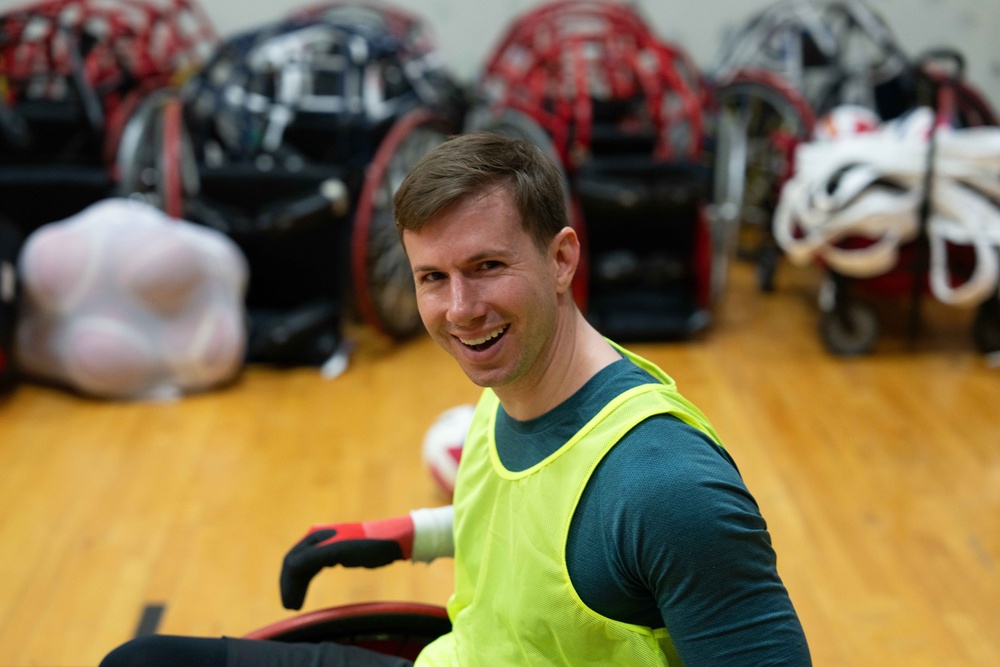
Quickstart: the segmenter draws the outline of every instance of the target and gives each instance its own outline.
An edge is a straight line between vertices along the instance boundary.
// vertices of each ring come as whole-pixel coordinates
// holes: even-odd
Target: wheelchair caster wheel
[[[873,307],[865,302],[851,300],[846,303],[842,303],[830,310],[822,312],[819,325],[822,342],[828,351],[839,356],[855,356],[867,354],[874,348],[879,332],[878,318]]]
[[[995,296],[980,304],[974,320],[972,332],[974,341],[978,350],[984,354],[989,354],[1000,352],[1000,299]]]
[[[767,293],[771,293],[775,291],[775,277],[781,252],[779,248],[775,245],[770,245],[760,250],[760,255],[757,260],[757,280],[760,291]]]

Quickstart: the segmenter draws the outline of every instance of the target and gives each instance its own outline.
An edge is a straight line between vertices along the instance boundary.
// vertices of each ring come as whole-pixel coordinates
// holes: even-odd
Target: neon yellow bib
[[[622,353],[663,383],[638,386],[618,396],[555,453],[526,471],[510,472],[500,463],[493,434],[499,399],[488,389],[483,394],[465,444],[455,492],[455,591],[447,605],[454,629],[423,650],[416,663],[420,667],[490,665],[654,665],[680,664],[666,630],[621,623],[598,614],[584,604],[571,584],[565,557],[570,521],[588,480],[601,459],[631,428],[654,414],[671,413],[719,442],[715,432],[700,411],[677,392],[674,381],[649,362],[620,348]]]

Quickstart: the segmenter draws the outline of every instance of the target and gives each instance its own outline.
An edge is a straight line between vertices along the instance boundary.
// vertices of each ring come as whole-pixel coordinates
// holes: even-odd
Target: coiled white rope
[[[897,265],[900,245],[917,238],[928,165],[929,138],[934,118],[932,110],[922,107],[901,119],[885,123],[875,131],[839,139],[801,144],[796,151],[795,175],[784,185],[773,222],[775,239],[793,262],[804,264],[818,259],[843,275],[864,279],[890,272]],[[997,292],[1000,261],[1000,127],[956,128],[940,127],[936,130],[927,231],[930,249],[929,283],[934,296],[948,305],[975,306]],[[972,246],[976,265],[969,276],[952,275],[947,257],[951,246]],[[872,243],[852,250],[841,243],[849,237],[863,237]]]

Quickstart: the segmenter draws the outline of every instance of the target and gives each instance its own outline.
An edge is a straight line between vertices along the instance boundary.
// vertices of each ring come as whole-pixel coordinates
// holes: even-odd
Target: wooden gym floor
[[[441,410],[476,399],[478,392],[427,338],[395,346],[361,335],[347,373],[326,381],[313,370],[248,369],[232,387],[166,404],[98,402],[46,387],[23,385],[0,403],[0,667],[96,665],[105,653],[134,634],[144,611],[162,605],[159,632],[212,636],[241,634],[291,615],[281,607],[276,583],[283,554],[312,523],[388,517],[444,502],[421,466],[420,445],[424,432]],[[974,351],[969,334],[971,313],[924,300],[924,330],[912,344],[905,336],[905,308],[888,303],[878,348],[868,358],[836,359],[824,353],[816,330],[818,272],[782,265],[774,294],[760,294],[753,285],[750,266],[738,265],[712,331],[692,342],[630,346],[662,366],[707,414],[733,454],[771,529],[782,575],[805,627],[816,666],[995,665],[1000,651],[1000,369]],[[381,570],[339,570],[322,573],[311,588],[305,609],[362,601],[394,599],[444,603],[450,590],[451,562],[397,564]]]

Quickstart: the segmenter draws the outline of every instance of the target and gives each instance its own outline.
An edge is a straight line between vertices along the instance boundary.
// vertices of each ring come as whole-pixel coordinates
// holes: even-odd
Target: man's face
[[[557,264],[553,252],[541,252],[523,229],[511,196],[505,188],[498,188],[460,202],[429,221],[419,233],[405,231],[403,238],[414,274],[418,307],[424,324],[433,339],[455,358],[466,374],[477,385],[496,389],[529,387],[544,373],[557,323],[557,293],[563,288],[556,282]]]

